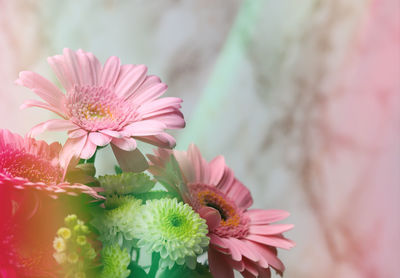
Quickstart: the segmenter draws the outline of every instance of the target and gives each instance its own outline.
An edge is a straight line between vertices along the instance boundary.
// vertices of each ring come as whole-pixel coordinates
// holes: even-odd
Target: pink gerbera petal
[[[257,209],[252,209],[248,211],[248,214],[251,220],[252,224],[267,224],[281,220],[282,220],[288,217],[289,215],[290,214],[286,211],[280,210],[266,210],[268,211]]]
[[[35,136],[48,130],[54,131],[58,131],[68,129],[74,129],[78,128],[75,124],[67,120],[59,119],[52,119],[54,120],[49,120],[45,122],[39,124],[35,126],[29,131],[29,135],[31,136]]]
[[[102,70],[100,81],[100,85],[104,87],[110,87],[114,86],[120,72],[120,61],[118,57],[114,56],[111,56],[106,62]]]
[[[79,61],[80,60],[77,56],[79,55],[73,51],[71,49],[65,48],[63,52],[65,58],[64,59],[66,68],[68,68],[69,69],[73,84],[83,85],[87,82],[84,82],[85,77],[83,72],[86,70],[82,68],[82,67]]]
[[[215,185],[219,184],[225,171],[225,161],[224,157],[220,155],[215,158],[209,163],[209,167],[210,171],[209,179],[208,183],[211,184]]]
[[[124,137],[122,138],[113,138],[112,140],[112,144],[122,150],[127,151],[132,151],[136,149],[137,144],[135,139],[128,137]]]
[[[136,65],[138,66],[130,65],[125,65],[121,67],[121,72],[116,85],[116,92],[118,92],[118,96],[124,99],[128,98],[143,82],[146,78],[147,68],[145,65]]]
[[[121,133],[125,136],[146,136],[159,134],[163,130],[167,127],[166,126],[163,122],[151,120],[144,120],[146,121],[135,122],[131,124],[126,126]]]
[[[86,141],[84,146],[80,154],[80,157],[83,159],[88,159],[92,157],[96,150],[97,146],[97,145],[90,140],[90,138],[89,137]]]
[[[146,117],[146,118],[176,111],[176,110],[180,109],[182,101],[180,98],[166,97],[165,98],[161,98],[145,104],[141,106],[138,110],[138,112]]]
[[[285,249],[289,249],[293,247],[294,247],[294,243],[290,240],[275,236],[264,236],[252,234],[250,234],[245,238],[248,240],[252,241],[266,245],[277,247]]]
[[[185,122],[183,118],[183,114],[179,111],[178,110],[174,110],[171,112],[162,114],[150,117],[145,117],[142,119],[150,120],[154,120],[162,122],[164,124],[164,128],[171,129],[177,129],[184,128],[185,126]]]
[[[33,72],[26,71],[22,71],[19,75],[19,79],[15,80],[17,84],[31,89],[40,97],[45,101],[51,106],[53,106],[56,110],[60,111],[64,110],[63,102],[65,98],[64,94],[53,84],[49,81],[40,75]]]
[[[282,224],[280,225],[252,225],[249,230],[251,232],[249,233],[260,235],[270,235],[279,234],[287,231],[293,228],[295,226],[291,224]]]
[[[112,138],[111,136],[98,132],[92,132],[90,133],[89,134],[89,140],[96,146],[104,146],[111,142]]]
[[[92,53],[88,52],[84,52],[89,61],[90,69],[88,67],[88,71],[90,71],[91,78],[92,80],[92,84],[95,86],[99,85],[100,83],[101,65],[99,61]]]
[[[149,76],[135,92],[127,99],[127,101],[131,101],[133,103],[147,103],[158,98],[160,96],[167,90],[167,85],[161,82],[159,78],[155,76]]]
[[[83,136],[75,138],[68,138],[64,145],[60,154],[60,161],[61,165],[65,168],[69,165],[70,161],[74,159],[75,157],[79,157],[86,143],[87,139],[87,134],[83,135]]]
[[[212,248],[210,249],[209,250],[209,258],[208,256],[210,270],[213,277],[217,277],[232,278],[235,276],[231,267],[224,257],[220,256],[220,255],[216,250],[215,252]]]
[[[77,65],[78,64],[80,68],[80,83],[83,85],[96,85],[97,83],[97,75],[99,74],[94,68],[92,65],[93,61],[92,61],[91,57],[88,56],[87,53],[80,49],[76,52]]]
[[[209,207],[204,207],[199,210],[199,215],[204,219],[205,219],[208,226],[210,230],[212,230],[218,226],[221,221],[221,217],[220,213],[216,209]]]
[[[113,144],[111,144],[114,154],[121,168],[124,172],[140,172],[145,171],[148,167],[149,166],[146,159],[145,158],[141,152],[137,149],[136,149],[132,151],[125,151],[121,148],[117,147]]]
[[[159,134],[150,136],[142,136],[134,137],[141,141],[157,146],[161,148],[167,148],[171,149],[175,147],[176,143],[175,138],[172,136],[164,132]]]
[[[34,106],[50,110],[60,115],[65,120],[53,120],[37,125],[32,132],[33,136],[45,130],[67,130],[71,139],[83,137],[83,131],[90,135],[88,140],[79,151],[73,151],[80,157],[85,158],[94,153],[94,148],[113,142],[115,146],[131,151],[136,148],[135,138],[160,147],[172,148],[175,144],[175,139],[165,133],[165,129],[174,129],[183,128],[185,124],[180,108],[181,99],[175,98],[160,98],[165,92],[167,87],[157,76],[148,76],[146,65],[121,65],[120,59],[114,56],[109,58],[103,67],[93,54],[82,50],[75,51],[64,49],[63,54],[50,57],[48,61],[66,91],[65,95],[54,85],[36,73],[26,72],[21,73],[17,83],[31,89],[49,104],[33,101],[27,102],[23,107],[30,107]]]
[[[244,242],[257,252],[264,258],[265,258],[269,265],[270,265],[279,272],[282,274],[285,268],[283,264],[279,258],[277,257],[276,252],[271,251],[271,249],[266,246],[250,241],[246,240],[243,240]]]
[[[37,107],[45,109],[53,112],[59,115],[60,117],[65,118],[67,117],[64,115],[64,111],[58,109],[54,106],[50,106],[50,105],[40,101],[34,100],[28,100],[24,102],[20,107],[21,110],[32,107]]]
[[[79,138],[83,136],[87,135],[87,131],[86,131],[82,129],[78,128],[79,129],[71,130],[68,132],[68,137],[71,138]]]
[[[74,85],[75,84],[71,78],[70,71],[68,70],[66,62],[64,61],[64,57],[61,55],[56,55],[52,57],[49,57],[47,60],[49,64],[55,73],[58,79],[64,88],[68,91],[72,89]]]

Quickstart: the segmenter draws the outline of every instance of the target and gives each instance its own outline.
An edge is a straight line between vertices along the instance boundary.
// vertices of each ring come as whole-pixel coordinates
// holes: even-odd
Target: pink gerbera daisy
[[[95,198],[104,198],[97,194],[94,188],[81,184],[72,184],[65,181],[66,167],[62,166],[59,156],[62,146],[56,142],[49,145],[43,141],[38,141],[32,138],[27,137],[23,138],[19,135],[6,130],[0,129],[0,187],[10,187],[22,190],[43,191],[52,198],[56,198],[60,194],[77,195],[81,193],[87,194]]]
[[[90,158],[94,153],[97,146],[104,146],[111,143],[118,160],[124,167],[127,161],[124,157],[126,151],[130,152],[136,149],[136,139],[164,148],[173,148],[175,144],[175,139],[164,131],[168,129],[177,129],[182,128],[186,125],[180,110],[181,99],[172,97],[160,98],[168,88],[157,76],[147,75],[147,68],[143,65],[121,65],[119,57],[111,56],[103,66],[93,54],[82,50],[74,51],[64,48],[63,55],[49,56],[48,61],[65,90],[65,95],[60,89],[43,77],[33,72],[25,71],[21,72],[16,83],[31,89],[46,102],[31,100],[24,103],[23,108],[35,106],[50,110],[62,117],[62,119],[55,119],[44,122],[34,127],[30,132],[32,136],[47,130],[68,130],[68,139],[64,147],[63,156],[69,156],[73,154],[84,159]]]
[[[253,200],[248,189],[234,177],[233,172],[226,166],[223,156],[218,156],[209,163],[204,160],[196,146],[191,145],[187,152],[181,151],[171,151],[160,149],[156,150],[154,155],[147,155],[152,163],[150,170],[169,190],[175,190],[181,195],[185,202],[189,203],[207,222],[209,229],[210,244],[208,252],[208,257],[210,269],[214,277],[234,277],[233,269],[237,270],[245,277],[270,277],[270,267],[274,268],[280,275],[284,270],[284,264],[278,259],[276,247],[288,249],[294,246],[293,242],[283,237],[282,233],[294,227],[287,224],[271,225],[271,223],[285,218],[289,215],[286,211],[272,210],[248,209],[252,204]]]
[[[65,216],[66,210],[71,208],[64,206],[66,201],[72,201],[76,198],[67,198],[68,195],[76,196],[83,193],[97,199],[103,199],[94,188],[81,184],[75,183],[71,184],[65,180],[66,171],[59,159],[59,154],[62,147],[59,143],[48,144],[43,141],[38,141],[32,138],[24,138],[7,130],[0,129],[0,255],[0,277],[58,277],[54,271],[57,266],[52,256],[53,250],[51,245],[55,230],[62,224],[56,225]],[[62,194],[64,198],[57,199]],[[82,172],[75,176],[82,176]],[[70,209],[76,209],[75,205]]]

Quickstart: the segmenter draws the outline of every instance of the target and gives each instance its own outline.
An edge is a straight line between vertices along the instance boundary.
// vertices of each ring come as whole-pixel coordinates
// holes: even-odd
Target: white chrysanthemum
[[[116,244],[114,245],[109,245],[104,247],[101,253],[103,266],[103,269],[100,275],[101,278],[125,278],[129,276],[130,270],[127,269],[130,263],[130,257],[128,252],[126,249],[122,249]]]
[[[67,261],[67,257],[65,253],[63,252],[59,253],[54,253],[53,256],[55,260],[56,260],[58,264],[63,264]]]
[[[100,240],[105,243],[110,244],[118,243],[121,247],[125,240],[131,240],[135,238],[137,221],[135,221],[135,217],[140,209],[142,201],[131,196],[115,196],[105,201],[115,204],[116,208],[110,210],[106,210],[102,213],[96,216],[92,224],[100,231]]]
[[[64,239],[60,237],[56,237],[53,242],[53,246],[56,251],[60,253],[61,252],[65,251],[66,249],[66,244]]]
[[[208,231],[206,223],[190,206],[181,202],[178,203],[176,199],[163,199],[159,200],[149,200],[140,212],[140,216],[137,217],[139,224],[138,235],[139,237],[138,246],[143,247],[152,252],[158,252],[160,255],[160,267],[164,268],[167,267],[172,268],[175,263],[179,265],[185,264],[190,268],[194,269],[196,264],[196,259],[198,255],[203,253],[204,248],[208,247],[209,241],[207,235]]]
[[[153,188],[155,182],[151,180],[147,174],[143,173],[124,172],[120,174],[114,175],[109,175],[101,176],[98,178],[101,186],[104,190],[105,195],[110,195],[115,194],[124,195],[132,193],[142,193],[147,192]]]

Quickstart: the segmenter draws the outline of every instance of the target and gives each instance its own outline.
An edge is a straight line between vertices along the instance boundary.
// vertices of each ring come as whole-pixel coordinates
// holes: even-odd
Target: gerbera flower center
[[[95,119],[100,118],[108,117],[112,119],[113,117],[113,115],[110,110],[109,107],[104,107],[100,104],[88,104],[86,108],[83,109],[82,113],[85,117],[87,120],[95,118]]]
[[[211,207],[217,210],[221,216],[221,223],[211,232],[223,237],[234,237],[238,238],[246,236],[248,232],[248,223],[249,221],[237,206],[234,201],[230,200],[226,195],[214,186],[199,184],[191,184],[188,186],[192,197],[193,207],[198,211],[205,206]]]
[[[128,122],[134,119],[134,113],[132,107],[127,107],[127,103],[116,96],[110,88],[91,86],[75,86],[67,95],[67,101],[66,106],[68,110],[67,113],[70,118],[70,120],[85,130],[94,131],[105,129],[119,130]]]
[[[52,165],[50,161],[41,158],[35,155],[28,153],[24,150],[2,149],[4,150],[0,150],[0,173],[4,174],[10,177],[19,177],[24,178],[32,182],[42,182],[47,184],[58,183],[62,180],[63,172],[61,168],[57,166]]]

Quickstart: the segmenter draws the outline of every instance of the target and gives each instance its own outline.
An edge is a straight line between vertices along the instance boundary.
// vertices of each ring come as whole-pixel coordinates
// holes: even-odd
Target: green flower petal
[[[155,184],[155,182],[151,180],[149,176],[144,173],[139,173],[125,172],[120,174],[114,175],[110,175],[100,176],[98,179],[102,188],[104,188],[104,193],[107,195],[117,194],[121,195],[125,195],[135,193],[143,193],[148,191],[152,189]]]
[[[116,206],[116,208],[110,210],[106,210],[96,216],[92,223],[100,232],[100,239],[103,243],[110,244],[118,243],[121,247],[125,241],[129,241],[135,238],[137,227],[136,229],[138,221],[135,220],[141,206],[142,201],[137,199],[132,196],[114,196],[106,201],[109,202]]]
[[[139,213],[138,219],[137,234],[139,238],[137,245],[147,249],[152,252],[156,252],[160,253],[160,268],[172,268],[175,263],[179,265],[185,264],[189,267],[193,268],[196,264],[196,257],[209,245],[209,238],[207,237],[208,229],[204,219],[201,218],[189,205],[179,202],[175,199],[163,199],[159,200],[149,200]]]
[[[125,278],[129,276],[130,272],[127,268],[130,263],[130,257],[128,251],[125,249],[121,249],[118,245],[114,244],[115,245],[108,245],[103,248],[101,253],[103,265],[103,269],[100,275],[100,278]]]

